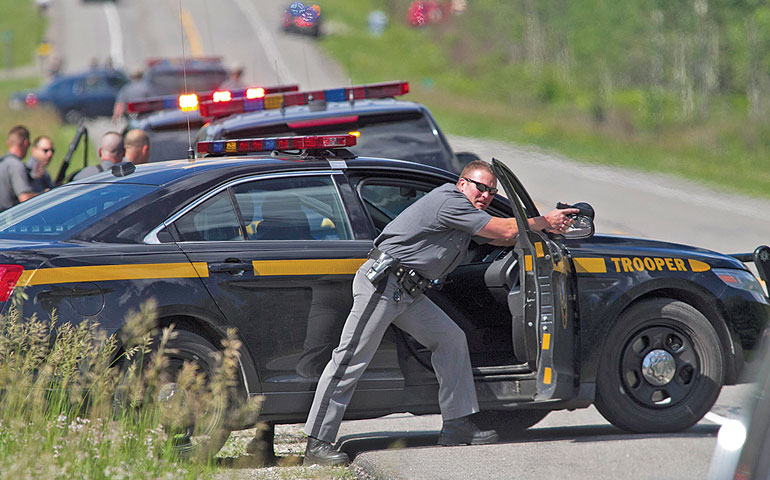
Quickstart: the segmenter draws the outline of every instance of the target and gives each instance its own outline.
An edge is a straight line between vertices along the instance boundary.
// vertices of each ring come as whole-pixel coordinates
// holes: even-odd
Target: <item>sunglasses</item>
[[[496,188],[490,187],[485,184],[465,177],[461,177],[462,179],[467,181],[473,183],[476,187],[481,193],[487,192],[491,195],[495,195],[500,191]]]

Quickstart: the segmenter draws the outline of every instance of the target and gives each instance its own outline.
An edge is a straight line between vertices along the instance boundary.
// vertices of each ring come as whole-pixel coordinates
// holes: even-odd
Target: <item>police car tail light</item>
[[[403,95],[409,92],[408,82],[396,81],[361,85],[357,86],[312,91],[271,93],[266,88],[264,97],[247,98],[249,97],[235,98],[226,104],[220,102],[202,101],[200,107],[201,115],[205,117],[220,117],[255,111],[303,105],[316,101],[336,102],[351,101],[364,99],[385,98]]]
[[[234,154],[268,152],[275,150],[298,150],[344,148],[356,145],[356,137],[352,135],[324,135],[318,136],[274,137],[270,138],[252,139],[226,140],[197,142],[197,153],[202,154],[232,153]]]
[[[21,265],[0,265],[0,301],[6,301],[8,300],[24,269]]]
[[[37,105],[38,103],[38,96],[33,93],[28,93],[25,98],[25,102],[27,105],[32,107]]]
[[[242,98],[263,98],[266,94],[270,94],[299,91],[298,85],[293,84],[291,85],[281,85],[269,87],[253,87],[227,90],[200,92],[196,94],[168,95],[146,99],[141,101],[129,102],[127,108],[130,113],[146,113],[163,110],[180,108],[185,111],[190,111],[197,110],[201,102],[214,101],[214,96],[217,95],[218,102],[227,101],[222,99],[228,94],[222,92],[229,92],[230,99]],[[181,106],[182,97],[188,97],[191,95],[196,95],[197,102],[194,107],[186,108]],[[260,97],[258,93],[260,90],[262,93]]]
[[[192,111],[197,110],[199,104],[198,95],[194,94],[183,94],[178,97],[178,105],[181,110],[186,111]]]

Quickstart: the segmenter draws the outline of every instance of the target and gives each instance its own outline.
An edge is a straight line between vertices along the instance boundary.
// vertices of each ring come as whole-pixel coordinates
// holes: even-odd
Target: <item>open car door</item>
[[[573,318],[571,268],[561,241],[561,237],[530,229],[527,219],[538,215],[535,205],[515,175],[500,160],[492,159],[493,169],[510,202],[518,224],[519,235],[514,250],[518,258],[519,281],[515,283],[508,296],[508,303],[512,316],[512,328],[514,352],[517,358],[528,363],[531,369],[537,373],[537,400],[555,400],[572,398],[576,391],[575,333],[577,327]]]

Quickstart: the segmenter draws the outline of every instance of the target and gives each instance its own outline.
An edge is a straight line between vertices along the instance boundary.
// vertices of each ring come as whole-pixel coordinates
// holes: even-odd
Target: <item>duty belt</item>
[[[399,260],[374,247],[369,253],[368,258],[375,260],[375,264],[381,263],[388,266],[382,272],[392,273],[396,276],[397,282],[410,296],[414,297],[432,286],[432,281],[419,274],[416,270],[408,268],[402,265]],[[366,276],[372,281],[375,282],[381,278],[381,273],[374,266]]]
[[[414,297],[423,292],[432,286],[432,281],[424,277],[413,269],[408,269],[403,266],[399,266],[392,272],[396,277],[399,284],[410,296]]]

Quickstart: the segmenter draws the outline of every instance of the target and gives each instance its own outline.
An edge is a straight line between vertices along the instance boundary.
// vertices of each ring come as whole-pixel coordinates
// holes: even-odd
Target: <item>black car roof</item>
[[[239,114],[212,120],[207,128],[222,129],[227,132],[243,128],[281,123],[288,120],[295,121],[334,117],[357,114],[362,115],[382,113],[411,112],[417,112],[426,109],[422,105],[414,102],[402,101],[391,98],[384,99],[358,100],[354,103],[346,102],[327,102],[325,108],[320,108],[316,105],[291,106],[284,109],[276,109],[264,110]],[[188,114],[180,110],[165,110],[131,120],[131,127],[147,130],[158,130],[187,127]],[[189,113],[190,124],[199,124],[203,121],[198,111]]]
[[[340,169],[338,165],[332,166],[326,158],[320,158],[299,160],[297,156],[289,155],[274,157],[262,154],[232,157],[214,157],[198,158],[192,161],[178,160],[150,163],[136,166],[136,171],[126,176],[116,177],[109,170],[69,184],[90,183],[141,184],[155,186],[165,186],[198,175],[214,177],[222,176],[237,177],[247,175],[314,170],[318,171]],[[364,157],[357,157],[345,160],[347,170],[356,170],[377,169],[384,173],[388,171],[406,173],[417,175],[430,175],[446,177],[447,181],[454,181],[456,175],[439,168],[407,161]]]

